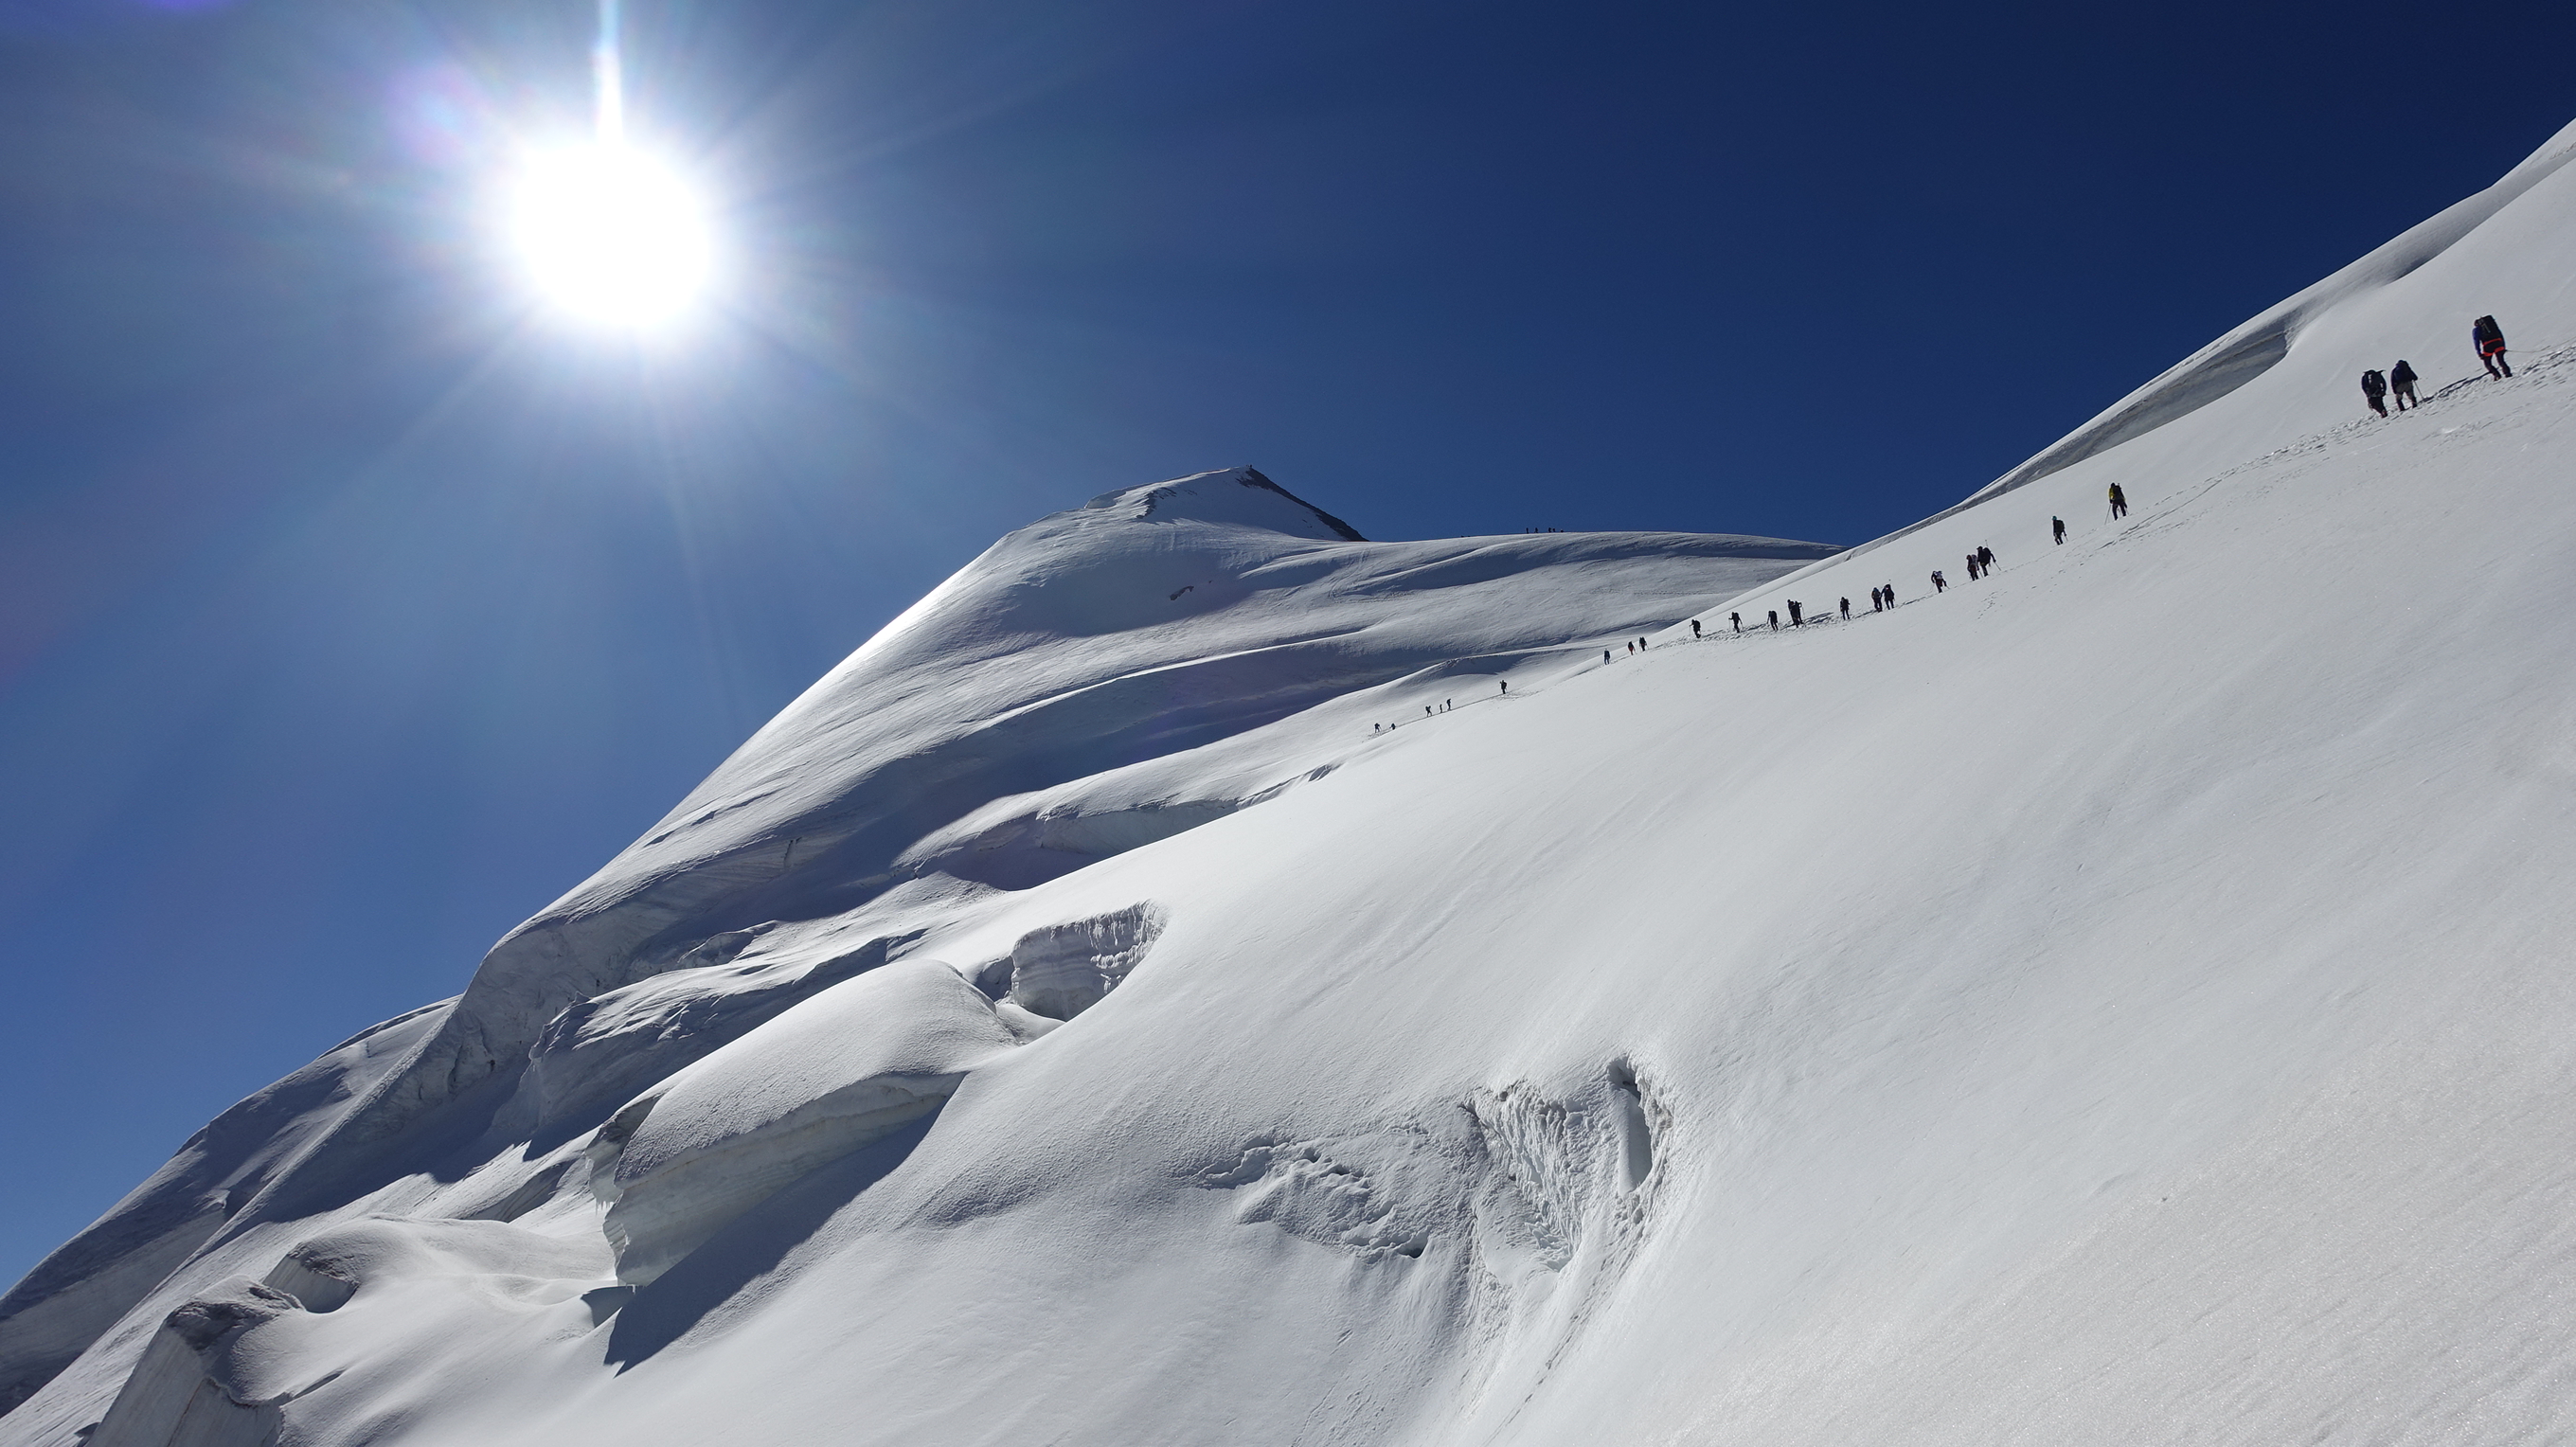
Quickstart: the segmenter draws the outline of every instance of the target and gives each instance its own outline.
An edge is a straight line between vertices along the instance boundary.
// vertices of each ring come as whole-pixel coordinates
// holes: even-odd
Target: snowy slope
[[[11,1296],[4,1338],[99,1279],[143,1298],[0,1428],[0,1442],[293,1442],[2183,1442],[2558,1440],[2576,1431],[2576,1156],[2563,1119],[2576,1064],[2576,631],[2575,129],[2507,180],[2218,343],[1959,509],[1831,559],[1743,540],[1532,538],[1379,546],[1237,473],[1120,495],[1015,534],[853,656],[619,860],[497,948],[458,1005],[386,1030],[392,1064],[326,1057],[337,1087],[226,1151],[230,1217],[161,1284],[216,1166],[183,1163]],[[1852,597],[1892,580],[1895,614],[1694,644],[1674,620]],[[2438,400],[2388,422],[2361,414],[2355,377],[2406,355]],[[2467,322],[2492,311],[2516,343],[2517,379],[2468,384]],[[1604,663],[1594,639],[1662,628],[1651,648]],[[1969,584],[1960,559],[1983,542],[2003,569]]]
[[[1464,688],[1480,699],[1510,672],[1663,626],[1696,606],[1835,551],[1816,544],[1685,534],[1543,535],[1374,544],[1246,468],[1111,494],[1013,533],[900,618],[800,699],[619,859],[497,946],[462,999],[317,1066],[237,1110],[0,1302],[0,1404],[12,1403],[103,1333],[125,1354],[220,1261],[266,1268],[261,1222],[337,1212],[423,1167],[467,1179],[406,1206],[454,1214],[518,1214],[557,1188],[582,1190],[581,1145],[614,1110],[782,1009],[901,954],[925,923],[972,919],[1029,886],[1323,777],[1369,746],[1367,718],[1390,724]],[[658,1182],[626,1204],[627,1218],[666,1194]],[[211,1252],[175,1281],[162,1278],[213,1240]],[[492,1158],[538,1141],[537,1161]]]

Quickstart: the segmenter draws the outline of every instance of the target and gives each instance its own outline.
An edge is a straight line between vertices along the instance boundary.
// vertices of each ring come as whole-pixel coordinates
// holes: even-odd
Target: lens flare
[[[529,159],[518,184],[513,230],[516,246],[539,293],[558,308],[592,323],[639,328],[672,320],[700,296],[711,278],[713,251],[705,208],[684,180],[662,164],[610,140],[541,153]]]

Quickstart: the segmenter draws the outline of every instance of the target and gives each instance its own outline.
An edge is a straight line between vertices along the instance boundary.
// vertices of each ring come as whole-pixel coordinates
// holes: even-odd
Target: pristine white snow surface
[[[0,1444],[100,1444],[1383,1443],[2540,1442],[2576,1426],[2576,315],[2576,126],[2499,184],[2231,334],[1959,508],[1851,553],[1750,539],[1595,534],[1372,544],[1243,469],[1113,495],[1010,536],[852,655],[617,860],[495,948],[463,996],[363,1036],[231,1112],[0,1304],[0,1383],[44,1384],[0,1423]],[[2406,356],[2429,403],[2389,421],[2363,414],[2356,377]],[[1724,615],[1847,598],[1856,619],[1734,638]],[[2515,343],[2516,379],[2470,382],[2469,320],[2492,312]],[[1971,584],[1962,559],[1983,542],[2002,569]]]

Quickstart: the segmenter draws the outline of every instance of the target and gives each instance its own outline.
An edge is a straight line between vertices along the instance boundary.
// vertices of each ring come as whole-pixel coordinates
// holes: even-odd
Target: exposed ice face
[[[1057,1020],[1070,1020],[1121,984],[1143,958],[1164,926],[1159,910],[1146,903],[1108,914],[1033,931],[1016,942],[1008,963],[1008,995],[1011,1002],[1035,1014]]]

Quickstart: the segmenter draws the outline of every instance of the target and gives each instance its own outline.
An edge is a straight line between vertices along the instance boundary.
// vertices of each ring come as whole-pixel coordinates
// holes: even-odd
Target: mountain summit
[[[1199,474],[1156,485],[1123,490],[1095,497],[1082,511],[1135,520],[1182,521],[1225,524],[1276,531],[1299,537],[1332,538],[1353,542],[1367,541],[1351,525],[1299,499],[1253,468],[1243,467]]]

